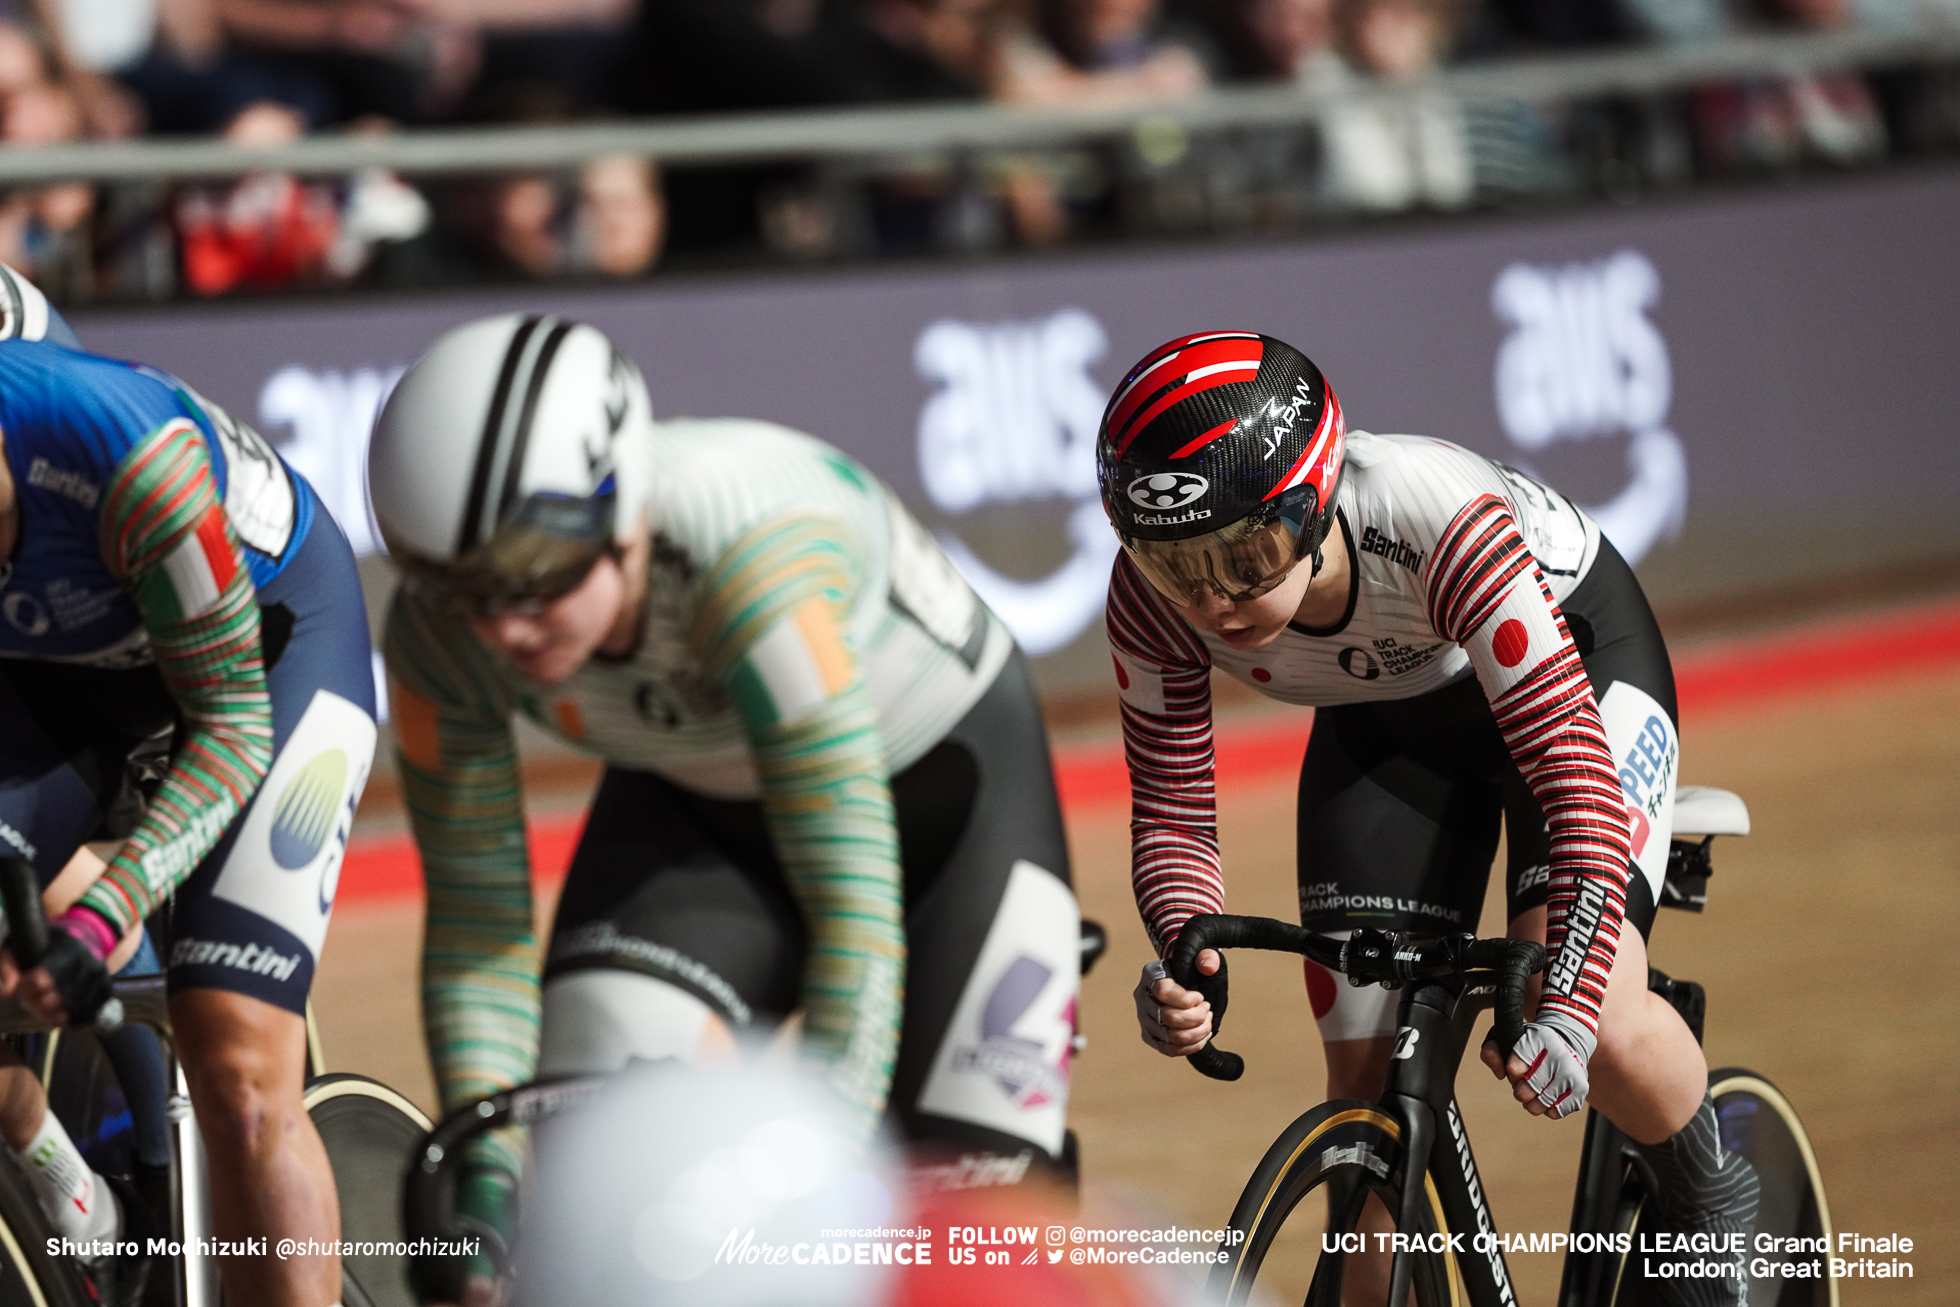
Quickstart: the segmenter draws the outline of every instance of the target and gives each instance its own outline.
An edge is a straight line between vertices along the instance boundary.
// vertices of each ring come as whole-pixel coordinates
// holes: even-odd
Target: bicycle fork
[[[1454,1076],[1478,1017],[1492,1006],[1495,986],[1485,978],[1419,982],[1405,1000],[1382,1102],[1392,1107],[1405,1133],[1398,1229],[1409,1234],[1420,1228],[1427,1195],[1425,1178],[1433,1182],[1453,1251],[1443,1255],[1455,1262],[1469,1303],[1518,1307],[1502,1247],[1492,1239],[1495,1227],[1454,1093]],[[1394,1257],[1389,1304],[1407,1303],[1419,1252],[1405,1245]],[[1439,1121],[1447,1126],[1446,1137],[1438,1141]]]

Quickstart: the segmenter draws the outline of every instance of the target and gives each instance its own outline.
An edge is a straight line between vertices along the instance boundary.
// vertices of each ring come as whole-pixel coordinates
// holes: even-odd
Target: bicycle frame
[[[1471,1307],[1517,1307],[1517,1298],[1501,1246],[1476,1247],[1478,1236],[1489,1237],[1497,1231],[1454,1093],[1456,1072],[1480,1015],[1494,1005],[1496,984],[1486,973],[1412,982],[1400,1005],[1396,1043],[1379,1106],[1397,1119],[1404,1131],[1404,1172],[1401,1181],[1403,1211],[1398,1214],[1398,1229],[1416,1229],[1426,1176],[1433,1183],[1450,1233],[1463,1241],[1454,1256]],[[1415,1255],[1405,1250],[1395,1255],[1389,1302],[1406,1301]]]
[[[1495,1003],[1495,986],[1486,974],[1413,981],[1400,1006],[1395,1051],[1378,1106],[1398,1120],[1406,1134],[1402,1207],[1397,1228],[1414,1229],[1424,1175],[1434,1184],[1450,1233],[1464,1236],[1457,1262],[1470,1307],[1516,1307],[1517,1298],[1501,1246],[1476,1247],[1477,1238],[1498,1233],[1454,1093],[1455,1077],[1480,1016]],[[1638,1180],[1628,1173],[1630,1151],[1625,1136],[1599,1112],[1589,1109],[1569,1228],[1570,1233],[1606,1233],[1624,1229],[1624,1209],[1637,1198]],[[1620,1255],[1609,1249],[1573,1250],[1565,1254],[1557,1302],[1560,1307],[1589,1307],[1604,1300],[1602,1292],[1619,1266]],[[1390,1296],[1390,1302],[1405,1300],[1408,1273],[1398,1267],[1391,1284],[1405,1297]]]

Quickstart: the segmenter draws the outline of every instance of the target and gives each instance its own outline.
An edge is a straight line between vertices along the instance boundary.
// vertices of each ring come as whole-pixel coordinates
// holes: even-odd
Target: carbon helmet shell
[[[1286,517],[1300,523],[1306,554],[1317,549],[1331,526],[1343,461],[1346,434],[1338,399],[1315,364],[1297,349],[1273,337],[1241,330],[1181,336],[1150,351],[1125,375],[1106,408],[1098,436],[1097,465],[1104,505],[1112,525],[1124,541],[1166,541],[1204,535],[1254,515]]]

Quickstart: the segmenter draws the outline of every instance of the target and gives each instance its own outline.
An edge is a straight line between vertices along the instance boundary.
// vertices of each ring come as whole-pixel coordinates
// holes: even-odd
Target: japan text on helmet
[[[1249,332],[1215,332],[1180,337],[1149,352],[1126,374],[1105,411],[1097,443],[1098,470],[1105,510],[1131,560],[1154,586],[1178,603],[1190,603],[1208,591],[1236,600],[1255,598],[1277,585],[1299,561],[1316,553],[1332,524],[1343,461],[1345,430],[1338,401],[1317,367],[1296,349],[1276,339]]]
[[[477,320],[447,332],[401,378],[376,421],[369,454],[369,480],[376,521],[395,562],[417,585],[479,613],[494,612],[504,604],[551,597],[573,588],[637,526],[645,503],[652,416],[644,383],[636,367],[597,329],[554,317],[513,314]]]

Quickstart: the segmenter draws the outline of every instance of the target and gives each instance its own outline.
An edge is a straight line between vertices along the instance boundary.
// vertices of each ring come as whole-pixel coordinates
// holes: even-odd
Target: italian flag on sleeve
[[[213,504],[201,514],[194,529],[180,540],[138,585],[140,600],[153,619],[173,623],[195,619],[212,610],[237,576],[241,564],[237,546],[231,541],[222,509]]]

